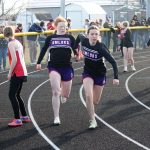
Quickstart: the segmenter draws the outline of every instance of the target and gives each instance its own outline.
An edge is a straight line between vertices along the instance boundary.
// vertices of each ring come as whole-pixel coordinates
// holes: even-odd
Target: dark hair
[[[48,20],[51,22],[55,21],[51,18],[51,19]]]
[[[41,21],[40,24],[41,27],[43,27],[45,23],[44,21]]]
[[[17,24],[18,27],[22,27],[22,24],[20,23]]]
[[[95,25],[93,25],[89,27],[87,31],[87,34],[89,34],[90,30],[91,30],[95,29],[99,31],[99,28]]]

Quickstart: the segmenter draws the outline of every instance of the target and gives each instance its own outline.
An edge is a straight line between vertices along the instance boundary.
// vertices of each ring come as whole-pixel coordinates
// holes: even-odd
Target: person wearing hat
[[[31,35],[33,36],[27,36],[28,43],[29,47],[30,59],[31,64],[36,64],[37,49],[37,37],[39,36],[35,35]],[[29,32],[42,32],[42,28],[40,27],[40,23],[41,22],[37,21],[32,25],[31,26],[28,31]]]

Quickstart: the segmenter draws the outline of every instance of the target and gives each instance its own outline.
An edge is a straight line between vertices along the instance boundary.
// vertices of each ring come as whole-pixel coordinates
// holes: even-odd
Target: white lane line
[[[3,84],[7,83],[9,81],[7,80],[5,81],[1,83],[0,82],[0,86]]]
[[[49,81],[49,79],[43,82],[33,90],[29,97],[28,102],[28,109],[29,115],[33,124],[34,125],[36,129],[43,138],[56,150],[61,150],[57,147],[58,146],[54,144],[44,133],[40,128],[36,122],[33,115],[31,107],[31,101],[34,94],[37,90],[39,88],[47,82]],[[75,71],[80,69],[84,67],[81,67],[79,68],[74,69]]]
[[[28,74],[28,75],[41,71],[46,70],[48,68],[44,68],[44,69],[33,71],[29,73]],[[6,80],[6,81],[0,83],[0,86],[8,82],[10,80]]]
[[[39,88],[44,84],[49,81],[49,79],[45,81],[35,88],[30,95],[28,101],[28,107],[29,115],[32,121],[32,122],[36,129],[43,138],[56,150],[60,150],[49,138],[45,135],[36,122],[33,115],[31,107],[31,100],[34,94],[38,88]]]
[[[36,70],[28,73],[28,75],[41,71],[46,70],[48,68],[44,68],[40,70]],[[6,80],[6,81],[0,83],[0,86],[8,82],[10,80]],[[81,63],[84,61],[77,61],[79,62],[74,62],[74,64]],[[5,72],[7,72],[6,70]]]
[[[34,119],[31,109],[31,100],[30,100],[32,97],[35,91],[39,88],[40,85],[35,89],[34,90],[32,93],[31,92],[32,96],[30,95],[29,99],[28,100],[28,109],[30,109],[30,113],[32,113],[29,115],[33,116],[31,118],[32,122],[34,122],[37,127],[38,128],[36,128],[45,140],[46,137],[47,140],[46,141],[51,143],[51,141],[53,145],[54,144],[55,145],[52,141],[48,139],[47,137],[42,131],[39,127]],[[49,81],[49,79],[47,80],[43,83],[42,82],[41,86],[47,82]],[[79,67],[81,68],[74,69],[75,71],[83,68],[84,67]],[[8,80],[2,83],[0,83],[0,85],[4,84],[4,83],[8,82]],[[30,74],[35,72],[39,72],[37,71],[33,71],[33,72],[28,73]],[[44,70],[48,68],[43,68],[45,69],[41,69]],[[138,61],[141,62],[143,61]]]
[[[147,109],[150,110],[150,107],[149,107],[136,98],[131,92],[128,85],[130,79],[135,75],[142,71],[150,68],[150,67],[145,67],[147,68],[144,68],[140,70],[137,71],[128,77],[125,83],[125,87],[128,93],[134,100]]]
[[[133,64],[141,63],[140,62],[150,61],[150,59],[145,59],[147,60],[137,61]],[[125,65],[121,65],[117,67],[119,68]],[[108,70],[112,70],[114,68],[108,68],[110,69],[106,69]],[[136,70],[136,72],[137,72],[137,71]]]
[[[4,73],[9,71],[9,69],[5,69],[7,70],[0,72],[0,73]],[[32,67],[37,65],[25,65],[28,67]]]
[[[36,72],[38,72],[42,70],[44,70],[48,68],[45,68],[40,70],[37,70],[29,73],[27,74],[31,74]],[[8,82],[9,80],[6,80],[6,81],[0,83],[0,86]],[[83,62],[83,60],[77,62],[74,62],[74,64],[81,63]],[[118,62],[118,61],[121,61],[123,58],[120,58],[120,59],[116,60]],[[134,57],[134,58],[138,58],[143,56]],[[142,62],[142,61],[138,61],[134,63],[137,63],[137,62]],[[147,52],[141,52],[140,55],[141,53],[147,53]],[[123,66],[123,65],[121,65],[119,67]],[[112,68],[109,69],[108,70],[111,70]],[[149,56],[149,55],[146,55],[146,56]],[[147,61],[147,60],[144,60],[144,61]],[[4,71],[7,72],[7,71]],[[139,53],[138,53],[139,54]],[[82,68],[83,68],[83,67]]]
[[[149,53],[150,51],[148,51],[144,52],[134,53],[134,54],[135,57],[133,58],[144,58],[145,56],[135,56],[136,55],[140,54]],[[10,71],[9,70],[8,68],[7,70],[0,72],[0,74]],[[83,62],[83,60],[81,60],[77,62],[73,62],[74,64]],[[32,67],[36,65],[34,65],[27,65],[27,67]],[[124,59],[122,58],[118,59],[120,60]],[[147,56],[145,57],[149,56],[150,55],[145,55]],[[113,56],[113,53],[112,54]],[[44,64],[45,64],[45,63],[44,62]]]
[[[36,122],[32,113],[31,106],[31,100],[34,93],[38,88],[44,84],[49,81],[49,79],[45,81],[45,82],[41,84],[35,89],[34,90],[31,94],[28,101],[28,108],[29,114],[33,123],[35,127],[39,133],[50,145],[55,147],[56,146],[56,150],[57,150],[58,147],[45,135],[40,128]],[[83,68],[84,67],[79,67],[81,68],[74,69],[75,71]],[[150,150],[150,149],[146,149],[146,150]]]
[[[116,129],[112,126],[106,122],[96,114],[95,113],[95,117],[105,125],[112,130],[123,137],[135,144],[139,146],[140,147],[141,147],[146,150],[150,150],[150,148],[147,147],[136,141],[124,134],[118,130]],[[83,85],[82,85],[79,92],[80,98],[84,106],[86,107],[86,104],[84,100],[82,92],[83,90]]]

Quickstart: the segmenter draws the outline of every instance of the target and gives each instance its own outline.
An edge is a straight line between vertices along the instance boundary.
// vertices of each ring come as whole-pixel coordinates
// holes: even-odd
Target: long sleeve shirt
[[[114,79],[118,79],[118,71],[117,64],[115,60],[111,54],[110,53],[106,46],[102,43],[98,41],[97,41],[96,45],[92,46],[90,45],[89,41],[90,40],[83,35],[84,34],[79,34],[76,39],[75,48],[77,48],[79,43],[81,42],[82,48],[83,46],[82,52],[83,50],[84,60],[84,64],[85,62],[84,69],[85,71],[94,76],[101,76],[106,75],[106,68],[103,57],[104,58],[112,65],[114,73]]]
[[[75,39],[72,35],[64,34],[66,35],[62,35],[52,34],[54,35],[50,35],[45,41],[45,44],[41,51],[41,52],[38,59],[37,64],[40,64],[47,50],[49,49],[49,55],[48,62],[48,66],[60,67],[67,66],[71,64],[71,58],[72,50],[75,55],[76,55],[76,52],[74,48],[75,43]]]

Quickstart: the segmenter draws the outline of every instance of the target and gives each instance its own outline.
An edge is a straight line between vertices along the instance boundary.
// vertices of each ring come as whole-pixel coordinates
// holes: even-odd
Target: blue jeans
[[[0,48],[0,70],[2,66],[2,61],[3,63],[3,69],[6,69],[6,62],[7,52],[7,48],[2,48],[4,47]]]

